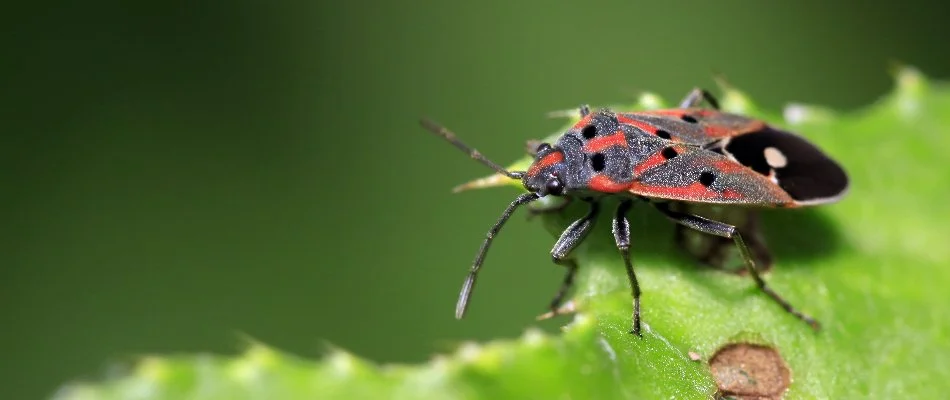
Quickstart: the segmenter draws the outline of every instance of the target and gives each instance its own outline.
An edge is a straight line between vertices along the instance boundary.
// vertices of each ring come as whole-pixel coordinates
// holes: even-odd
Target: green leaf
[[[715,395],[718,386],[708,363],[718,349],[731,343],[751,343],[778,350],[792,379],[785,398],[942,398],[950,387],[950,317],[947,290],[950,285],[947,199],[950,176],[945,153],[950,147],[950,91],[945,84],[929,82],[912,68],[896,70],[897,90],[865,109],[847,114],[801,105],[787,107],[784,117],[760,110],[743,93],[724,87],[723,107],[777,122],[809,138],[844,165],[853,181],[849,195],[840,203],[807,209],[766,211],[764,233],[776,257],[775,267],[765,276],[772,286],[802,310],[816,316],[825,326],[817,334],[757,291],[750,278],[698,267],[689,257],[673,248],[671,225],[645,208],[632,214],[633,232],[651,232],[634,238],[634,259],[643,291],[644,337],[630,335],[630,296],[620,258],[602,219],[589,239],[575,252],[581,265],[574,302],[577,312],[558,336],[529,328],[521,338],[462,344],[454,353],[434,356],[430,362],[418,365],[378,365],[335,348],[319,362],[299,359],[254,342],[241,356],[178,355],[144,357],[132,371],[101,383],[70,383],[57,394],[58,399],[313,399],[605,398],[706,398]],[[780,368],[755,372],[752,353],[743,353],[718,364],[716,377],[767,386]],[[584,211],[578,204],[542,221],[554,235]],[[636,109],[670,106],[648,93],[635,105],[615,108]],[[520,184],[493,175],[467,188]],[[511,166],[522,169],[530,160],[526,157]]]

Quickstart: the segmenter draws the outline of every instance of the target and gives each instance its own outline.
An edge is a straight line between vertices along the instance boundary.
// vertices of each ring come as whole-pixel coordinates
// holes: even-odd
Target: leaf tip
[[[665,104],[661,97],[654,93],[650,92],[642,92],[639,96],[637,106],[649,110],[660,109],[665,107]]]
[[[160,383],[166,381],[171,374],[171,367],[168,361],[159,357],[153,356],[146,356],[139,361],[135,369],[134,375],[141,379],[156,383]]]
[[[501,174],[494,174],[492,175],[480,178],[455,186],[452,190],[453,193],[459,193],[465,191],[476,189],[481,189],[493,187],[497,187],[505,185],[517,180],[513,180]]]
[[[823,122],[831,120],[835,114],[832,111],[824,108],[797,103],[790,103],[783,110],[783,117],[786,123],[793,125],[798,125],[808,123]]]
[[[343,350],[334,350],[327,359],[327,363],[331,369],[339,375],[351,375],[357,368],[358,363],[356,357],[349,353]]]
[[[911,117],[916,116],[920,109],[922,97],[927,93],[928,86],[928,82],[925,76],[917,68],[894,61],[891,66],[890,71],[895,81],[895,86],[896,106],[900,114],[904,116]]]
[[[231,361],[227,368],[228,374],[233,380],[242,384],[247,385],[257,382],[263,373],[277,364],[279,357],[275,351],[264,345],[255,343],[249,346],[244,355]]]
[[[569,324],[564,327],[567,329],[578,329],[590,327],[594,323],[594,319],[586,313],[577,313],[574,318]]]
[[[458,359],[464,362],[475,362],[482,353],[481,348],[476,342],[470,341],[465,342],[458,348],[457,353]]]
[[[542,345],[547,339],[544,333],[540,330],[536,328],[527,328],[521,338],[522,342],[531,347],[536,347]]]
[[[723,73],[715,73],[713,77],[714,81],[722,93],[721,100],[721,108],[727,111],[742,114],[750,114],[756,107],[749,96],[731,84],[727,79]]]

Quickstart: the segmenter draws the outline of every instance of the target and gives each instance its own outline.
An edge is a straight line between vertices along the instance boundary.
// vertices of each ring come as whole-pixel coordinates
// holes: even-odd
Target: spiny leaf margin
[[[379,365],[337,348],[319,361],[304,360],[255,342],[243,354],[233,357],[210,355],[143,356],[132,371],[101,383],[69,383],[53,396],[63,400],[97,399],[404,398],[422,399],[513,398],[702,398],[714,396],[715,384],[704,362],[691,361],[686,352],[696,352],[706,361],[722,344],[745,340],[778,347],[790,365],[794,380],[787,398],[838,398],[845,396],[882,398],[925,397],[947,391],[950,366],[943,355],[949,351],[947,317],[939,305],[939,289],[950,282],[946,271],[948,251],[926,246],[938,241],[930,234],[892,251],[875,251],[893,240],[893,226],[876,226],[875,213],[886,203],[900,203],[903,197],[882,195],[883,191],[904,189],[857,181],[854,195],[864,195],[851,206],[829,210],[834,224],[847,224],[857,216],[865,216],[843,232],[846,251],[829,255],[813,270],[793,265],[768,278],[794,302],[830,321],[825,332],[815,335],[751,289],[744,279],[670,264],[668,244],[660,256],[637,255],[640,279],[664,290],[650,292],[643,305],[648,311],[643,339],[629,336],[629,297],[616,252],[605,239],[577,250],[581,269],[575,301],[579,310],[560,335],[549,335],[532,328],[519,338],[462,344],[454,353],[434,356],[430,362],[417,365]],[[785,108],[785,124],[810,132],[844,132],[839,137],[822,136],[819,141],[842,153],[853,142],[891,139],[874,129],[897,128],[911,138],[886,142],[894,159],[909,162],[900,151],[920,149],[907,141],[919,141],[934,147],[950,127],[950,92],[943,84],[929,82],[912,67],[896,69],[897,89],[870,108],[846,115],[818,107],[794,105]],[[907,268],[908,263],[939,271],[914,292],[901,292],[881,279],[900,280],[894,269]],[[743,94],[732,87],[723,87],[723,109],[778,120],[762,112]],[[936,225],[921,212],[891,224],[934,230]],[[636,105],[610,107],[628,110],[667,107],[656,95],[646,93]],[[845,164],[863,178],[876,162],[851,154]],[[521,188],[518,182],[486,177],[476,187],[511,185]],[[544,220],[553,233],[570,218],[564,216]],[[852,295],[860,291],[866,308],[848,309]],[[945,175],[928,175],[932,184],[947,185]],[[513,169],[524,168],[531,160],[526,157],[509,166]],[[907,175],[932,166],[904,167]],[[858,138],[856,132],[873,132],[875,136]],[[861,314],[877,312],[880,320]],[[907,313],[907,307],[916,307],[920,313]]]

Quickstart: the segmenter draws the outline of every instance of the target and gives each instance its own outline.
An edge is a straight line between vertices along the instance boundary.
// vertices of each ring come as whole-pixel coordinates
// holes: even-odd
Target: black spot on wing
[[[708,187],[712,185],[716,178],[716,177],[713,173],[706,171],[704,171],[700,173],[699,177],[699,181],[703,186]]]
[[[591,166],[595,172],[599,172],[603,171],[606,167],[606,158],[604,154],[599,152],[592,155],[590,159],[591,161]]]
[[[774,169],[780,187],[784,190],[795,200],[801,202],[818,201],[839,196],[848,188],[849,180],[845,172],[839,164],[827,156],[818,148],[803,138],[788,132],[767,127],[764,129],[733,137],[729,141],[724,150],[742,164],[766,176]],[[770,147],[779,151],[786,161],[783,167],[773,169],[768,163],[765,150]]]
[[[664,147],[666,148],[662,149],[661,154],[664,159],[669,160],[677,156],[678,152],[672,147]]]
[[[597,128],[595,125],[591,124],[583,128],[581,132],[582,136],[586,139],[590,139],[594,138],[597,134]]]

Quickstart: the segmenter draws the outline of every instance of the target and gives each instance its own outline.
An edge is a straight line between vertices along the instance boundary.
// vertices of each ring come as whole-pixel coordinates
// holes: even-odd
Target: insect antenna
[[[524,176],[524,171],[508,171],[503,167],[493,162],[488,159],[475,149],[467,145],[457,138],[455,134],[444,127],[428,119],[424,118],[419,123],[426,129],[445,139],[459,149],[467,154],[472,158],[491,168],[501,174],[513,179],[520,179]]]
[[[470,271],[466,279],[460,292],[455,314],[456,318],[460,319],[464,317],[477,277],[477,275],[482,265],[487,252],[494,238],[508,219],[518,207],[525,204],[540,199],[540,195],[532,192],[523,194],[516,198],[506,209],[487,234],[477,254]]]

